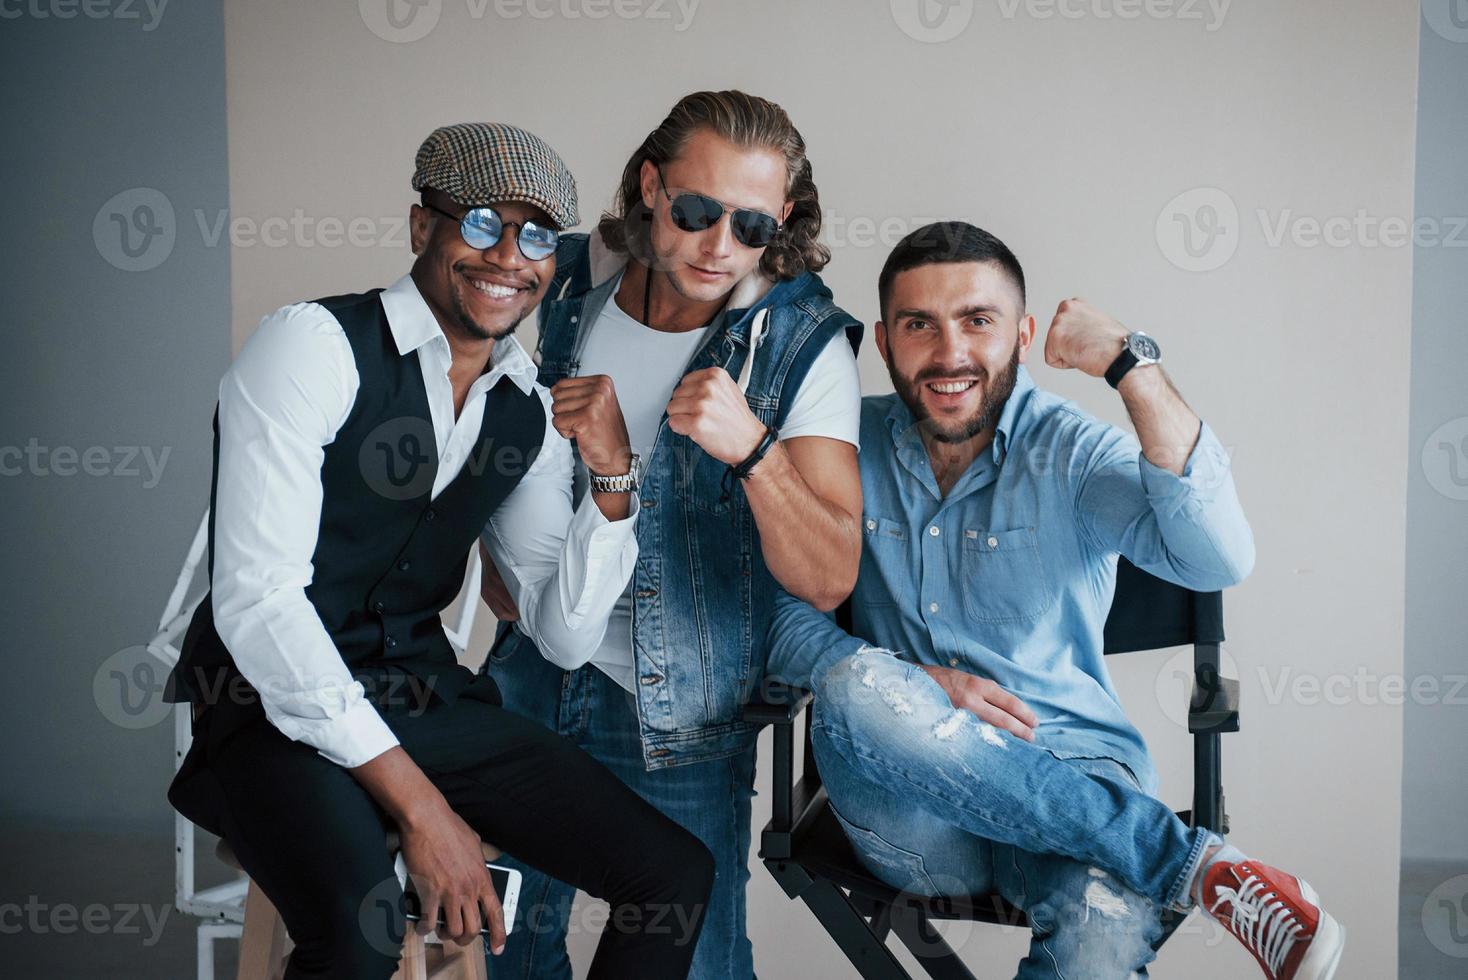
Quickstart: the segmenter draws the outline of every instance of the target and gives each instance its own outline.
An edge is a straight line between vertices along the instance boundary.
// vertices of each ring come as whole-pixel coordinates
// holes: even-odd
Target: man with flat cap
[[[460,124],[435,130],[419,149],[412,185],[422,198],[410,211],[412,270],[388,288],[286,306],[264,319],[222,380],[216,415],[210,529],[210,593],[196,610],[169,693],[193,704],[195,740],[168,794],[181,813],[228,841],[243,867],[280,912],[295,945],[285,977],[388,978],[395,970],[404,927],[402,899],[384,835],[397,832],[427,928],[443,913],[439,933],[465,944],[484,926],[495,953],[504,946],[503,916],[479,849],[481,838],[611,903],[611,915],[591,969],[591,977],[684,977],[691,961],[714,871],[708,849],[569,741],[503,708],[494,681],[459,666],[438,617],[460,592],[468,551],[482,533],[496,560],[530,583],[520,609],[551,643],[569,650],[597,647],[635,561],[637,502],[629,491],[626,427],[610,385],[595,378],[552,395],[535,381],[537,367],[510,334],[536,305],[553,277],[558,233],[578,222],[573,177],[549,145],[524,130],[502,124]],[[572,436],[598,487],[572,508]]]

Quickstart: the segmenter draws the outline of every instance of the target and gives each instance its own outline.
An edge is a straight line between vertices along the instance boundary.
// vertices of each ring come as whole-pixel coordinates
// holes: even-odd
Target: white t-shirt
[[[620,277],[599,316],[591,326],[580,360],[580,376],[606,374],[612,378],[634,452],[649,460],[665,409],[691,360],[708,338],[713,325],[680,333],[653,330],[623,311],[614,300]],[[780,432],[781,440],[812,436],[831,438],[859,446],[860,412],[860,379],[855,355],[844,333],[833,338],[818,356],[800,385]],[[636,690],[632,646],[632,587],[630,582],[611,613],[602,644],[590,661],[629,692]],[[578,464],[576,477],[578,494],[585,488],[585,468]]]

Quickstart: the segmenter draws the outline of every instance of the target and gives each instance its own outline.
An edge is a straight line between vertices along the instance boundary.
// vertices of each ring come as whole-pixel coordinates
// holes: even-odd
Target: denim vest
[[[739,720],[739,711],[763,673],[768,651],[767,636],[777,584],[765,565],[751,508],[738,480],[725,481],[727,466],[667,427],[665,416],[644,469],[636,531],[640,552],[632,578],[634,672],[645,767],[650,770],[726,757],[752,747],[759,728]],[[684,373],[719,365],[743,381],[750,410],[764,423],[779,428],[806,373],[829,341],[843,331],[855,351],[862,337],[863,325],[831,302],[831,293],[816,275],[809,273],[775,284],[749,308],[725,309]],[[557,273],[539,310],[539,382],[548,386],[578,373],[586,337],[612,293],[615,275],[594,284],[588,235],[563,235],[557,254]],[[531,640],[502,623],[485,669],[507,684],[514,683],[514,657],[539,654]],[[751,331],[759,338],[753,365],[748,365]]]

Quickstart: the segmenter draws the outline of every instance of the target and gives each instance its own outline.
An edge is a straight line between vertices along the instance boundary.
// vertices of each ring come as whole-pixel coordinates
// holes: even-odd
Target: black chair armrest
[[[758,724],[777,724],[792,725],[801,712],[811,703],[813,696],[811,691],[788,685],[774,679],[766,678],[749,702],[742,706],[741,717],[745,721]]]
[[[793,831],[809,819],[813,809],[823,803],[819,776],[808,764],[806,774],[797,782],[794,777],[795,721],[813,700],[812,692],[766,677],[752,699],[741,708],[741,718],[747,722],[773,725],[773,761],[771,779],[771,819],[762,835],[761,856],[767,858],[788,858],[792,851]]]
[[[1188,731],[1194,735],[1239,732],[1240,692],[1239,682],[1235,679],[1223,677],[1215,672],[1200,670],[1195,680],[1188,715]]]

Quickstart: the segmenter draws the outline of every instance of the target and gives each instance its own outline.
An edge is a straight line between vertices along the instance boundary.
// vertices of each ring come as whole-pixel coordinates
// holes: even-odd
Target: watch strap
[[[611,476],[605,476],[589,473],[590,486],[593,492],[606,493],[627,493],[637,491],[640,482],[638,473],[640,457],[633,453],[630,463],[628,473]]]
[[[1132,351],[1129,344],[1124,344],[1123,350],[1107,369],[1105,373],[1105,379],[1112,388],[1117,388],[1123,378],[1138,362],[1138,358]]]

